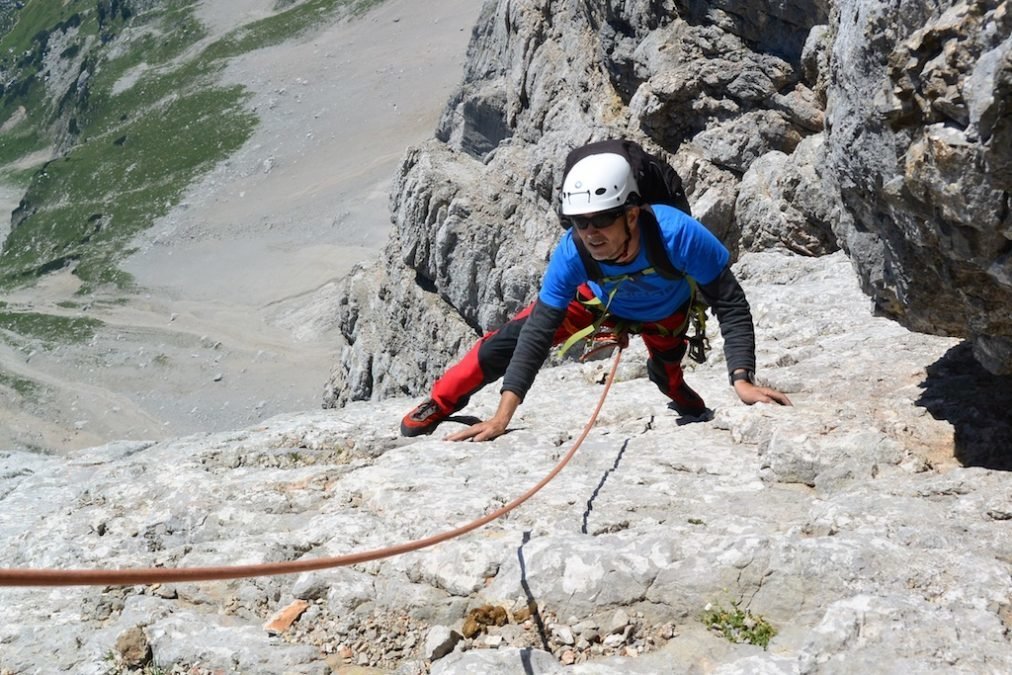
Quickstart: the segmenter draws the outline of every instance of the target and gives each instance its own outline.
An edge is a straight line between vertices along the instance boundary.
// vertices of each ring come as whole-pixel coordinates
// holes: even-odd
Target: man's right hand
[[[469,440],[480,441],[492,440],[506,433],[510,421],[522,401],[518,395],[510,391],[502,391],[500,403],[494,416],[488,420],[474,424],[462,431],[447,436],[444,440],[457,441]]]
[[[777,390],[768,387],[758,386],[746,381],[741,380],[734,383],[734,389],[740,400],[747,405],[752,405],[756,403],[776,403],[780,405],[789,406],[793,405],[787,395]]]

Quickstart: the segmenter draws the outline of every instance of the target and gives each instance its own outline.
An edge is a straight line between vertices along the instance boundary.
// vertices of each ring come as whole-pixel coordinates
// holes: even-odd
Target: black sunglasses
[[[625,211],[623,207],[588,215],[562,216],[562,223],[567,227],[573,227],[581,231],[591,227],[595,229],[604,229],[611,226]]]

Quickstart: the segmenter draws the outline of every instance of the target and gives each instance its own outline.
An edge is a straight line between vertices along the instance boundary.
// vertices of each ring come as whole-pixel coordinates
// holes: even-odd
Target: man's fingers
[[[444,440],[453,441],[465,441],[463,440],[485,441],[492,440],[503,433],[493,426],[490,426],[488,422],[481,422],[470,426],[463,430],[450,435],[446,436]]]
[[[781,405],[789,406],[793,406],[793,404],[787,395],[781,392],[776,392],[777,396],[776,395],[775,400]]]
[[[477,433],[475,429],[476,424],[461,431],[449,435],[445,437],[445,440],[452,441],[460,441],[469,439]]]
[[[767,388],[763,388],[759,390],[762,395],[762,397],[758,399],[759,402],[770,403],[776,403],[780,405],[791,406],[793,405],[788,397],[780,391]]]

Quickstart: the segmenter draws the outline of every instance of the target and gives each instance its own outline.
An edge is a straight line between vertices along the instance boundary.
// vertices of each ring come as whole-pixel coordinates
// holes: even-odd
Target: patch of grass
[[[63,317],[31,312],[20,312],[0,311],[0,330],[7,330],[26,337],[36,339],[48,345],[86,342],[92,338],[98,328],[104,324],[99,320],[88,317]]]
[[[6,372],[0,370],[0,386],[4,386],[10,388],[23,398],[34,401],[38,399],[43,388],[37,382]]]
[[[239,87],[200,90],[163,102],[162,106],[121,125],[116,131],[124,140],[117,145],[103,135],[78,145],[61,160],[53,161],[35,175],[24,199],[35,212],[9,234],[0,263],[0,273],[9,281],[29,280],[71,262],[78,263],[76,274],[90,286],[103,283],[125,284],[129,278],[116,272],[115,263],[133,235],[148,227],[174,204],[195,175],[211,168],[217,160],[237,150],[250,134],[256,118],[240,108],[245,96]],[[173,153],[164,147],[167,137],[180,142]]]
[[[17,12],[13,5],[6,5],[0,6],[0,34],[7,33],[16,22]]]
[[[46,110],[46,56],[54,37],[61,39],[71,35],[77,36],[75,43],[63,47],[63,55],[76,55],[87,38],[98,36],[105,42],[124,24],[122,15],[100,17],[95,3],[73,2],[36,2],[28,2],[17,14],[16,23],[0,37],[0,70],[3,74],[4,87],[0,101],[0,120],[6,120],[20,106],[24,106],[38,128],[44,130],[51,120],[51,111]],[[65,92],[52,92],[60,99]]]
[[[208,49],[208,55],[214,58],[225,58],[276,44],[302,32],[318,23],[321,18],[325,18],[342,9],[353,15],[358,15],[379,4],[383,0],[309,0],[275,15],[250,23],[231,32]]]
[[[8,165],[23,157],[38,151],[43,150],[49,146],[50,141],[39,134],[38,130],[26,126],[26,119],[9,131],[0,136],[0,165]],[[38,169],[34,168],[30,170],[34,173]],[[0,120],[1,125],[4,120]]]
[[[767,649],[771,638],[777,634],[776,629],[764,618],[753,614],[747,609],[743,610],[736,602],[731,609],[709,605],[703,617],[703,623],[710,629],[717,632],[730,641],[736,643],[747,643]]]
[[[9,169],[0,169],[0,181],[7,185],[15,188],[26,189],[35,173],[36,169],[32,168],[28,169]],[[9,218],[10,213],[4,213],[0,215],[5,218]]]
[[[75,272],[84,282],[82,293],[102,284],[129,285],[129,276],[115,268],[132,237],[149,226],[177,202],[187,184],[240,147],[252,132],[256,116],[242,108],[247,94],[239,87],[214,87],[209,75],[217,71],[199,59],[174,68],[164,67],[206,34],[193,15],[193,3],[176,0],[136,18],[134,28],[142,35],[119,57],[102,60],[76,118],[82,140],[60,159],[47,164],[33,176],[25,195],[24,219],[10,234],[0,255],[0,288],[19,285],[67,264],[76,264]],[[155,66],[132,86],[114,94],[118,78],[142,61]]]

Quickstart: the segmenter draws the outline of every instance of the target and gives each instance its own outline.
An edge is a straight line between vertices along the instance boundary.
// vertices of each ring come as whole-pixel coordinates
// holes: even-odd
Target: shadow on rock
[[[537,600],[534,595],[527,580],[526,565],[523,550],[524,546],[531,540],[531,531],[524,531],[521,545],[517,548],[517,552],[521,575],[521,584],[527,599],[527,606],[530,613],[530,617],[535,623],[544,651],[552,652],[548,639],[547,631],[542,617],[540,613]],[[524,673],[533,673],[529,662],[530,655],[526,654],[523,658],[524,662]]]
[[[955,457],[963,466],[1012,471],[1012,377],[994,375],[985,370],[974,358],[969,343],[964,342],[951,349],[927,369],[928,376],[923,384],[924,392],[916,402],[937,419],[947,421],[954,426]]]

